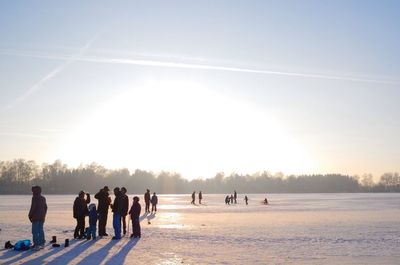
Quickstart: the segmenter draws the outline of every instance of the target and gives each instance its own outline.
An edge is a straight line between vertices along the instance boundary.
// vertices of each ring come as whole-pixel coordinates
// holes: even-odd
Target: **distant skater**
[[[246,194],[244,198],[246,205],[248,205],[248,198]]]
[[[88,205],[90,202],[90,194],[83,191],[80,191],[74,202],[73,207],[73,217],[76,219],[77,223],[74,233],[74,237],[76,240],[76,238],[80,239],[85,238],[85,218],[89,213],[88,209]],[[85,197],[86,194],[86,199]]]
[[[268,205],[268,201],[266,197],[263,202],[263,204]]]
[[[237,204],[237,193],[235,189],[234,192],[234,203]]]
[[[150,191],[148,188],[146,192],[144,195],[145,207],[145,211],[146,213],[150,213]]]
[[[94,197],[98,200],[98,209],[97,207],[98,213],[98,235],[101,236],[109,236],[106,232],[106,227],[109,207],[111,203],[111,199],[109,196],[109,190],[108,186],[104,186],[104,188],[99,191]]]
[[[96,229],[98,217],[98,214],[96,209],[96,205],[93,203],[89,205],[89,228],[86,235],[86,239],[89,240],[91,239],[94,240],[96,239]]]
[[[230,203],[233,204],[234,202],[234,198],[232,194],[231,193],[230,199]]]
[[[155,192],[154,191],[152,198],[151,197],[151,202],[152,206],[151,213],[152,213],[154,212],[152,211],[157,212],[157,210],[158,198]]]
[[[141,230],[139,217],[141,212],[141,206],[139,203],[139,197],[135,196],[133,199],[133,203],[129,212],[132,222],[132,233],[130,237],[135,237],[133,238],[141,237]]]
[[[126,230],[126,217],[128,213],[129,203],[129,199],[127,195],[126,196],[127,190],[125,187],[122,187],[121,190],[121,208],[122,206],[121,213],[121,218],[123,230],[123,235],[125,235],[127,231]]]
[[[199,198],[199,204],[201,204],[202,198],[202,192],[200,191],[198,196]]]
[[[195,191],[194,190],[191,196],[192,198],[191,204],[195,204]]]
[[[39,250],[44,248],[45,240],[45,236],[43,228],[47,211],[47,205],[45,197],[41,195],[41,186],[33,186],[31,190],[33,194],[31,204],[30,210],[28,216],[32,224],[33,248],[35,250]]]

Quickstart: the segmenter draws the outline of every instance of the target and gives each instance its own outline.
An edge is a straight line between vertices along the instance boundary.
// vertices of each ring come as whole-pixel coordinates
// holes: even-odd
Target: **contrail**
[[[70,56],[60,65],[48,73],[48,74],[38,81],[32,86],[23,94],[16,98],[15,100],[3,107],[3,110],[7,110],[10,109],[19,103],[23,102],[25,100],[30,96],[36,92],[47,82],[53,78],[58,74],[63,71],[66,67],[75,61],[84,54],[97,37],[96,34],[92,39],[87,42],[80,50],[78,54],[74,56]],[[13,54],[18,56],[20,54]],[[7,53],[2,53],[5,54]]]
[[[131,65],[148,66],[172,68],[194,69],[205,70],[236,72],[260,74],[283,76],[304,78],[323,79],[328,80],[349,81],[356,82],[375,83],[393,85],[400,85],[400,81],[396,80],[375,79],[369,78],[362,78],[343,76],[308,73],[304,73],[284,71],[262,70],[247,68],[223,66],[203,64],[183,63],[167,61],[147,60],[116,58],[92,56],[76,56],[74,57],[66,55],[46,55],[28,52],[8,51],[2,50],[0,54],[19,56],[23,56],[47,59],[71,61],[75,61],[96,63],[117,64],[124,64]]]

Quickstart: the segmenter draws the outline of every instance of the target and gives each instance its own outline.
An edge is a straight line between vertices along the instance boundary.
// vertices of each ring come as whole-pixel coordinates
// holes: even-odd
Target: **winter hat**
[[[91,210],[96,208],[96,205],[93,203],[92,202],[89,206],[89,211],[91,211]]]

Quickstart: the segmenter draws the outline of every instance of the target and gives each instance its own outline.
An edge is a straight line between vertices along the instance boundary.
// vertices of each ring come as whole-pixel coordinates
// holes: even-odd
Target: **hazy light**
[[[242,102],[233,100],[204,87],[200,87],[193,83],[175,80],[159,82],[151,82],[139,88],[134,88],[111,99],[94,112],[92,116],[84,120],[79,128],[65,140],[65,146],[59,155],[65,162],[75,165],[84,162],[96,161],[107,167],[127,167],[131,169],[137,168],[156,171],[165,170],[179,172],[186,178],[211,177],[221,171],[227,172],[253,173],[257,171],[266,170],[303,173],[312,171],[314,167],[312,160],[305,150],[285,133],[282,127],[265,113]]]

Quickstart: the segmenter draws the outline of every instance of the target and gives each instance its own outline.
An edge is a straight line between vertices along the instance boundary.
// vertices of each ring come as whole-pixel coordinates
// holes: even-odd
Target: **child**
[[[96,238],[96,226],[98,218],[98,215],[96,209],[96,205],[93,203],[89,205],[89,228],[86,236],[88,241],[89,240],[92,238],[94,241]]]
[[[135,196],[133,199],[133,203],[129,212],[132,222],[132,233],[130,237],[135,237],[133,238],[141,237],[141,230],[139,217],[141,212],[141,206],[139,203],[139,197]]]

